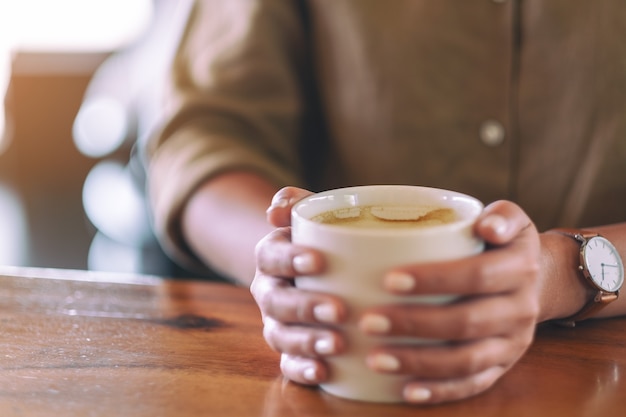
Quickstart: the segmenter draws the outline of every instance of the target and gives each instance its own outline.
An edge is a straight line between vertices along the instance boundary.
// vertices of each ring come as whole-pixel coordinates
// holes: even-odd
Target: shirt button
[[[480,139],[484,144],[488,146],[493,147],[497,146],[503,143],[505,136],[505,132],[504,128],[500,122],[493,120],[484,121],[480,127],[479,133]]]

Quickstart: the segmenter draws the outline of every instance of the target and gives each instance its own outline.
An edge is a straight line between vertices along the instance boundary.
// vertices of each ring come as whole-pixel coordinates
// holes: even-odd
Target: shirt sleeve
[[[298,159],[298,139],[300,135],[302,106],[299,72],[305,47],[304,37],[299,14],[292,1],[275,0],[253,1],[243,0],[213,1],[198,1],[190,16],[187,27],[174,58],[162,125],[146,142],[149,197],[156,235],[165,250],[175,259],[186,266],[197,267],[202,265],[185,243],[181,230],[181,213],[187,201],[199,185],[214,176],[229,170],[247,170],[257,172],[279,185],[301,185],[301,165]]]

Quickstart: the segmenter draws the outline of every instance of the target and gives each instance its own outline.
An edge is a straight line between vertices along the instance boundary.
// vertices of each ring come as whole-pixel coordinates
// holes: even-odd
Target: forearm
[[[254,249],[258,241],[273,228],[266,222],[266,211],[274,194],[279,188],[258,175],[248,172],[233,172],[225,173],[206,182],[197,190],[185,207],[182,218],[182,227],[186,242],[199,258],[216,271],[244,285],[249,285],[254,275],[255,268]]]
[[[569,317],[579,311],[590,298],[589,288],[584,283],[578,270],[579,262],[579,244],[569,237],[554,233],[543,233],[541,236],[543,257],[542,262],[542,276],[541,283],[542,287],[541,312],[540,321]],[[626,259],[626,223],[597,227],[590,227],[585,229],[596,231],[608,238],[617,248],[623,259]],[[626,297],[621,296],[599,312],[595,317],[606,317],[626,315]]]

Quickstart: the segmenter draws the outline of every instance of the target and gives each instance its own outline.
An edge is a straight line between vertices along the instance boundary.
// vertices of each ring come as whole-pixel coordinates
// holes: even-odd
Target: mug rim
[[[484,204],[475,197],[457,191],[433,187],[413,185],[395,185],[377,184],[375,185],[367,185],[344,187],[326,190],[310,195],[295,203],[291,210],[292,226],[299,222],[305,225],[314,226],[324,230],[332,231],[336,233],[348,232],[352,234],[370,234],[374,233],[378,235],[390,234],[421,233],[419,234],[440,233],[445,230],[457,230],[473,224],[484,208]],[[382,228],[358,228],[327,224],[314,221],[301,212],[304,208],[320,200],[333,196],[355,196],[358,192],[369,191],[382,191],[390,193],[396,190],[400,191],[425,192],[433,196],[437,196],[437,201],[448,202],[457,202],[457,204],[466,204],[472,207],[471,212],[460,219],[449,223],[420,228],[392,228],[388,229]],[[344,200],[345,205],[334,208],[327,208],[320,210],[318,214],[325,211],[358,206],[358,202],[354,204],[349,204]],[[452,204],[444,205],[451,208],[455,208]]]

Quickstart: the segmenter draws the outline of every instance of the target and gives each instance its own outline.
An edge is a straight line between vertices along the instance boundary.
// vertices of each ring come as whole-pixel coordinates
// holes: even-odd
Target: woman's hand
[[[404,389],[407,402],[436,403],[462,399],[485,391],[519,360],[531,343],[539,313],[539,274],[540,252],[539,236],[533,224],[523,211],[513,203],[501,201],[488,206],[477,222],[474,231],[488,243],[488,249],[480,255],[456,261],[421,264],[391,271],[381,279],[387,291],[400,295],[457,293],[458,301],[445,306],[382,306],[368,310],[360,319],[360,330],[369,334],[435,338],[452,341],[446,345],[411,347],[382,347],[370,352],[367,365],[380,372],[411,374],[415,377]],[[290,210],[293,204],[310,193],[304,190],[288,187],[277,193],[268,212],[268,220],[278,228],[257,244],[257,271],[251,289],[261,311],[264,322],[264,336],[271,347],[282,353],[281,369],[286,378],[305,384],[319,384],[329,376],[323,357],[341,352],[346,344],[341,334],[324,325],[338,323],[346,319],[347,307],[334,296],[297,290],[293,285],[293,278],[300,274],[317,274],[323,272],[324,260],[320,253],[290,244]]]
[[[291,244],[291,207],[299,200],[311,194],[311,192],[293,187],[286,187],[276,193],[267,212],[268,221],[277,228],[260,241],[256,248],[257,271],[251,286],[251,291],[260,309],[264,325],[264,337],[270,346],[281,353],[281,370],[288,379],[304,384],[317,385],[328,378],[328,370],[322,357],[339,353],[344,349],[345,341],[339,333],[324,325],[339,323],[346,319],[347,309],[340,299],[326,294],[313,293],[299,290],[294,287],[294,279],[297,275],[322,273],[324,269],[324,260],[321,253]]]
[[[405,387],[404,394],[407,402],[434,403],[463,399],[485,391],[516,363],[531,344],[539,316],[540,240],[534,225],[522,210],[513,203],[501,201],[487,207],[475,225],[475,232],[488,243],[487,251],[479,255],[455,261],[415,265],[391,271],[383,278],[384,287],[390,292],[399,295],[434,294],[456,294],[461,297],[452,304],[440,306],[425,305],[383,306],[369,310],[360,318],[359,327],[366,333],[376,335],[410,336],[446,340],[451,342],[445,345],[410,347],[381,347],[369,354],[368,366],[381,372],[411,374],[416,378]]]

